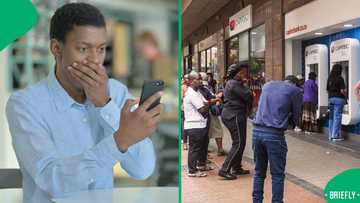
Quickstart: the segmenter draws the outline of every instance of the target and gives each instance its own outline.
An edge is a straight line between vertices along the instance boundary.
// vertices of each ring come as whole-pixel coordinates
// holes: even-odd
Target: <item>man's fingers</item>
[[[93,62],[89,60],[84,60],[84,62],[83,62],[85,66],[87,66],[93,70],[91,71],[93,71],[97,74],[102,76],[106,75],[106,71],[104,66],[101,64]]]
[[[86,83],[87,83],[88,86],[93,86],[91,87],[97,86],[98,86],[98,85],[97,81],[88,76],[78,69],[71,66],[68,67],[68,68],[71,73],[72,71],[73,75],[74,75],[79,79]]]
[[[77,70],[81,72],[85,75],[89,77],[90,78],[95,81],[99,81],[100,79],[100,75],[95,72],[89,65],[80,63],[80,64],[75,62],[72,66]]]
[[[125,112],[129,112],[132,106],[138,103],[138,101],[133,99],[127,99],[125,103],[123,108]]]
[[[150,118],[152,118],[158,115],[162,112],[163,108],[163,104],[160,104],[158,105],[152,109],[147,112],[147,114],[148,114]]]
[[[145,111],[158,99],[163,95],[163,92],[161,91],[153,95],[142,104],[139,108],[140,111]]]
[[[67,68],[71,71],[69,71],[73,78],[83,86],[83,88],[88,88],[88,83],[87,83],[83,80],[77,75],[76,75],[72,69],[71,68],[73,67],[69,67]]]

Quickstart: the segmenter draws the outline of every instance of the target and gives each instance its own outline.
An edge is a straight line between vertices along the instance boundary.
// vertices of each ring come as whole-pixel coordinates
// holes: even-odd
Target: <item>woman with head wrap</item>
[[[246,79],[248,66],[247,64],[233,64],[228,68],[227,77],[227,82],[224,91],[224,108],[221,115],[222,120],[224,124],[228,129],[231,135],[232,141],[232,146],[227,157],[219,171],[218,175],[228,180],[232,180],[237,178],[237,175],[249,174],[249,170],[244,170],[241,165],[243,153],[245,148],[246,140],[246,135],[247,117],[251,109],[252,101],[252,96],[250,89],[243,83]]]

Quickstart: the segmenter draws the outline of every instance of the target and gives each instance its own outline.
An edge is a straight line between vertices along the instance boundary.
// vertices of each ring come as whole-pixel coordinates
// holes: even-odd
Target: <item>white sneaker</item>
[[[302,131],[301,128],[297,127],[295,127],[294,131],[297,132],[301,132]]]

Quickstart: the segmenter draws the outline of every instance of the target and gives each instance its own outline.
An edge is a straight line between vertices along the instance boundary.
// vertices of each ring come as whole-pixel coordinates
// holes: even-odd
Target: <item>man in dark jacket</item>
[[[253,147],[255,163],[255,173],[253,187],[253,203],[262,203],[263,199],[263,189],[266,176],[267,167],[269,161],[272,178],[272,203],[283,203],[284,183],[287,148],[287,144],[284,135],[285,130],[291,125],[294,127],[299,121],[301,109],[302,96],[301,89],[296,86],[298,79],[294,76],[289,76],[283,81],[271,81],[264,85],[260,99],[258,108],[255,120],[253,122]]]

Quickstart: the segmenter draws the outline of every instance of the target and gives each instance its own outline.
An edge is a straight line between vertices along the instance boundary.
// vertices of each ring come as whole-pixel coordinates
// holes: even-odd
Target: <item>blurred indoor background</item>
[[[162,101],[165,106],[163,117],[156,134],[152,136],[157,153],[157,168],[152,177],[144,181],[132,181],[119,165],[114,167],[115,187],[128,186],[177,186],[178,177],[177,112],[177,44],[178,35],[177,0],[91,0],[87,2],[99,8],[106,18],[108,37],[108,42],[106,58],[104,64],[110,77],[117,79],[127,85],[133,96],[139,97],[143,81],[155,77],[165,81],[166,89]],[[0,168],[19,168],[11,143],[11,139],[5,115],[5,105],[12,92],[26,87],[46,77],[54,66],[54,60],[49,49],[49,21],[55,10],[66,3],[79,1],[53,0],[32,0],[39,13],[37,25],[24,36],[18,39],[11,45],[0,52]],[[155,47],[156,57],[149,56],[144,51],[147,46]]]

